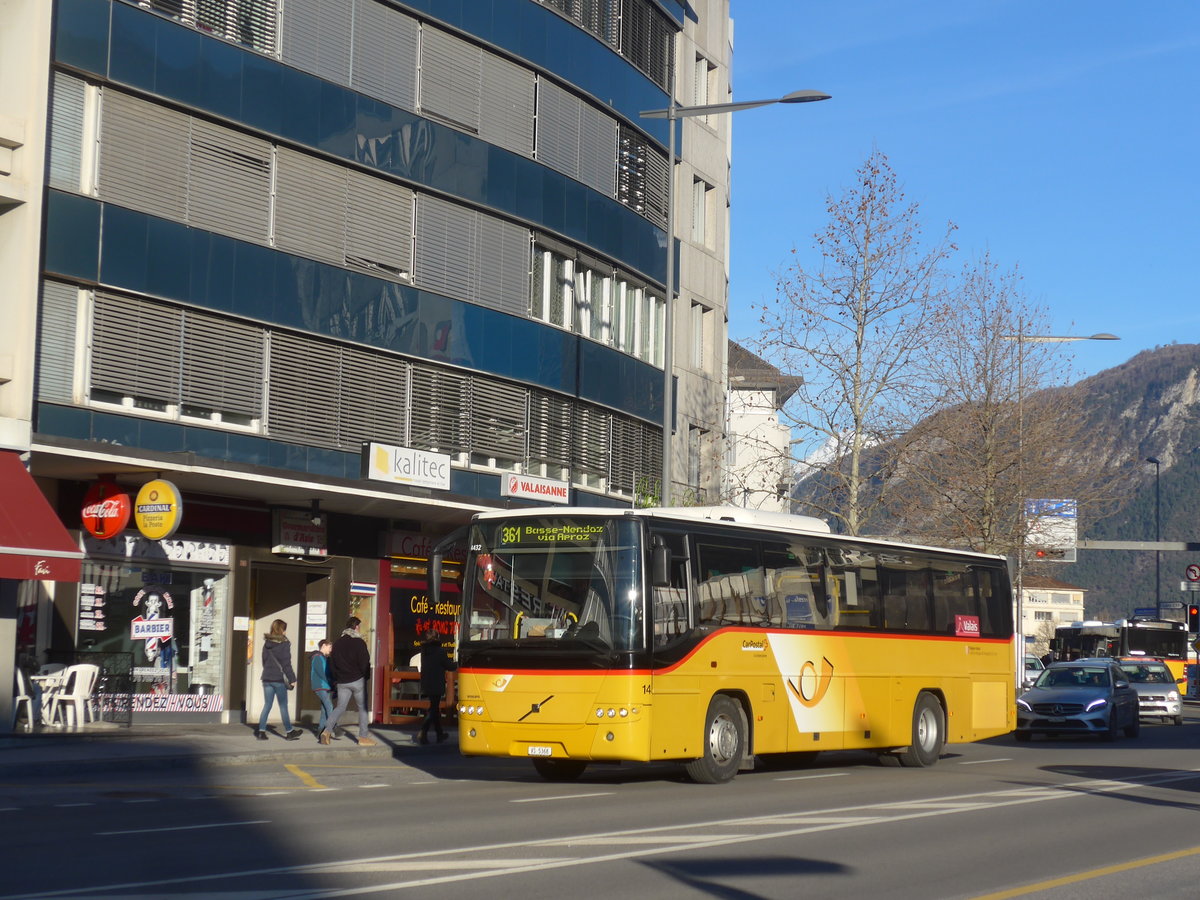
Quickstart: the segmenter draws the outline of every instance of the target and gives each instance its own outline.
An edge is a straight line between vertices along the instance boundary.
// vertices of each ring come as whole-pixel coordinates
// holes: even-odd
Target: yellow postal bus
[[[1013,730],[1013,600],[1005,558],[836,535],[820,519],[715,507],[635,510],[567,508],[480,513],[470,526],[458,649],[460,748],[464,754],[529,758],[542,776],[555,781],[577,778],[591,762],[681,760],[694,781],[717,784],[754,765],[754,756],[804,762],[823,750],[872,749],[913,767],[932,765],[946,742],[974,741]]]

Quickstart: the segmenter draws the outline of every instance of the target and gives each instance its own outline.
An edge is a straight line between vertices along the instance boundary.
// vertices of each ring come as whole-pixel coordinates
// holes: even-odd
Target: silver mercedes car
[[[1138,696],[1140,717],[1159,717],[1179,725],[1183,724],[1183,704],[1178,685],[1186,682],[1186,678],[1176,679],[1166,664],[1158,660],[1121,658],[1120,665]]]
[[[1139,700],[1125,673],[1115,660],[1107,657],[1053,663],[1043,671],[1032,687],[1017,699],[1017,724],[1015,736],[1018,741],[1029,741],[1034,734],[1048,735],[1091,734],[1112,741],[1122,729],[1127,737],[1136,737],[1140,733]]]

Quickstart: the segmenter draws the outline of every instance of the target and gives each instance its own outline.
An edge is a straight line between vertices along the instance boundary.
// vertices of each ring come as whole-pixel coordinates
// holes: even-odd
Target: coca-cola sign
[[[121,487],[111,480],[102,480],[93,484],[86,493],[82,509],[82,524],[87,532],[100,539],[108,539],[116,536],[127,527],[132,513],[132,505],[130,497]]]

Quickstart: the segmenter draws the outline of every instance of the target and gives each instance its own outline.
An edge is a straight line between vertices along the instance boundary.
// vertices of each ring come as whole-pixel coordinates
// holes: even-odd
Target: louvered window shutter
[[[177,404],[179,399],[182,322],[181,309],[149,301],[97,292],[95,299],[91,345],[90,388],[161,404]]]
[[[182,402],[185,413],[200,414],[209,411],[258,419],[263,418],[262,405],[265,338],[261,326],[188,310],[185,315],[183,330],[182,379]]]
[[[574,178],[579,179],[580,148],[579,143],[579,123],[581,100],[543,77],[538,80],[537,103],[537,114],[536,155],[540,162]]]
[[[501,461],[522,462],[526,459],[527,421],[527,389],[520,386],[475,376],[472,382],[472,452]]]
[[[481,65],[482,52],[480,48],[427,25],[421,31],[420,106],[422,112],[432,114],[474,132],[478,132],[480,120]]]
[[[354,17],[352,86],[363,93],[403,109],[416,110],[419,27],[415,19],[374,0],[356,0]]]
[[[190,177],[188,187],[188,223],[261,244],[267,244],[270,199],[271,145],[267,142],[193,117],[191,125],[190,156]]]
[[[341,382],[341,353],[337,345],[283,332],[272,332],[270,340],[268,420],[268,432],[272,437],[287,441],[330,448],[338,447],[336,404]]]
[[[390,278],[410,278],[412,273],[413,237],[413,192],[409,188],[355,171],[347,171],[346,242],[344,263]]]
[[[159,105],[147,103],[109,88],[104,88],[101,116],[98,185],[100,199],[178,221],[185,221],[188,173],[189,117]]]
[[[281,28],[282,58],[285,63],[341,85],[350,85],[351,32],[352,4],[346,0],[286,0],[283,7]]]
[[[344,262],[348,170],[332,163],[281,147],[276,150],[277,165],[274,228],[275,245],[281,250],[340,265]]]
[[[400,446],[407,446],[406,420],[409,364],[398,358],[347,346],[343,351],[343,370],[339,403],[339,443],[344,450],[358,451],[363,443],[371,441]]]
[[[486,51],[482,57],[482,72],[479,135],[482,139],[528,157],[533,155],[535,91],[535,78],[532,71]]]
[[[608,197],[616,197],[617,137],[617,121],[586,103],[580,103],[579,143],[580,163],[579,180]]]
[[[478,281],[476,241],[476,212],[425,194],[416,202],[416,215],[414,273],[417,287],[463,299],[470,299]]]
[[[576,481],[592,481],[606,476],[608,467],[609,443],[609,415],[599,408],[584,404],[576,404],[572,434],[572,462],[573,476]]]
[[[410,423],[410,444],[413,448],[453,455],[467,451],[470,444],[469,403],[467,377],[463,374],[415,363],[412,372]]]
[[[611,489],[633,493],[635,486],[634,481],[636,477],[645,475],[644,464],[641,458],[642,454],[641,426],[638,422],[619,415],[612,415],[612,448],[610,466]]]
[[[529,463],[535,467],[545,465],[551,477],[557,477],[570,465],[572,422],[571,403],[566,398],[534,390],[530,396],[529,435]]]
[[[41,292],[37,370],[37,398],[44,400],[71,403],[74,399],[74,377],[76,361],[76,326],[79,291],[75,286],[53,281],[43,281]]]
[[[48,179],[50,186],[76,192],[80,190],[81,160],[85,98],[85,84],[82,80],[56,71],[53,75],[49,143],[49,172]]]
[[[481,304],[519,316],[525,315],[529,288],[530,270],[531,234],[527,229],[488,215],[479,214],[477,218],[478,228],[476,245],[479,259],[475,267],[477,274],[477,287],[473,295]]]

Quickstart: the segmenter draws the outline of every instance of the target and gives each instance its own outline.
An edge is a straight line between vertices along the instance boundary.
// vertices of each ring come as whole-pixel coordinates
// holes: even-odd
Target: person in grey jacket
[[[360,633],[361,619],[351,615],[342,634],[334,642],[330,659],[329,671],[337,687],[337,705],[319,737],[320,743],[327,745],[336,733],[337,725],[353,698],[359,708],[359,727],[357,743],[361,746],[375,746],[375,741],[370,737],[367,698],[370,669],[370,654],[365,640]]]
[[[286,622],[277,618],[272,624],[269,633],[265,636],[262,654],[262,672],[261,676],[264,698],[264,703],[255,737],[259,740],[267,740],[267,720],[273,705],[277,700],[284,728],[284,737],[288,740],[297,740],[302,734],[301,729],[293,729],[288,708],[287,692],[295,687],[296,679],[291,660],[291,645],[285,634]]]

